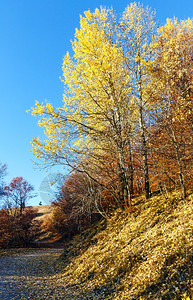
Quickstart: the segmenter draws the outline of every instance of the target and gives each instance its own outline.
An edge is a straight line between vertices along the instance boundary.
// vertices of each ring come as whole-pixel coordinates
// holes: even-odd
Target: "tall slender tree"
[[[186,195],[185,173],[186,171],[186,158],[188,157],[193,159],[193,145],[191,136],[193,132],[193,89],[192,85],[193,79],[193,21],[189,19],[185,21],[180,22],[176,19],[170,20],[168,18],[166,24],[158,29],[158,34],[156,37],[152,46],[155,52],[155,58],[153,68],[153,80],[152,91],[154,88],[154,99],[159,108],[159,112],[157,115],[157,128],[162,128],[162,132],[167,138],[165,143],[170,145],[171,151],[174,152],[173,169],[177,167],[176,174],[178,174],[182,192],[182,195],[185,199]]]
[[[4,184],[5,186],[4,180],[5,175],[6,177],[7,171],[7,165],[5,164],[0,163],[0,197],[4,196]]]
[[[132,100],[135,104],[136,110],[135,112],[138,126],[141,146],[141,150],[143,161],[143,168],[145,188],[145,194],[146,198],[150,198],[150,189],[148,165],[148,147],[147,142],[148,134],[148,113],[151,108],[151,94],[149,90],[150,78],[149,67],[153,62],[153,52],[151,48],[152,37],[155,33],[156,26],[155,19],[155,13],[151,11],[148,7],[144,8],[142,4],[131,3],[125,10],[121,19],[119,29],[120,27],[120,42],[122,46],[125,64],[128,73],[132,80]]]

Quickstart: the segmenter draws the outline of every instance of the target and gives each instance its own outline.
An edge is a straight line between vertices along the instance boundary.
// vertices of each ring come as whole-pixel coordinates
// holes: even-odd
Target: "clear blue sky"
[[[30,152],[30,142],[33,136],[42,136],[41,129],[36,124],[37,120],[25,111],[34,105],[35,100],[41,102],[46,99],[52,102],[56,106],[62,105],[62,100],[63,86],[59,78],[62,74],[61,68],[62,64],[62,60],[66,52],[72,48],[70,42],[73,38],[76,27],[79,27],[79,17],[84,11],[89,9],[92,11],[101,5],[109,7],[113,6],[117,13],[121,13],[130,2],[125,0],[48,0],[0,0],[0,162],[8,164],[8,175],[6,178],[7,184],[13,177],[22,176],[35,186],[37,192],[40,184],[47,174],[34,168],[32,162],[33,156]],[[148,5],[157,12],[157,18],[160,24],[164,24],[167,17],[170,18],[176,17],[180,19],[193,18],[193,0],[142,0],[141,3]],[[29,203],[36,206],[40,200],[39,196]]]

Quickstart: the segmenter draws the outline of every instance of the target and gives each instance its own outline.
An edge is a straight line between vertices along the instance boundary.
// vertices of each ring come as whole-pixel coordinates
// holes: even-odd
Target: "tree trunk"
[[[123,154],[123,150],[122,152],[120,148],[119,151],[119,161],[120,173],[120,177],[122,197],[123,202],[125,206],[125,207],[130,206],[131,206],[131,197],[129,187],[128,180],[126,172],[126,168]]]
[[[182,168],[182,167],[179,155],[179,150],[177,142],[176,145],[176,156],[179,169],[179,177],[182,191],[182,195],[183,199],[186,198],[186,191],[184,179]]]
[[[179,146],[177,141],[176,138],[173,128],[172,127],[170,128],[172,132],[172,137],[175,148],[176,158],[179,170],[179,177],[181,186],[182,194],[183,199],[186,198],[186,191],[184,179],[182,167],[181,161],[180,159]]]
[[[145,195],[146,199],[150,198],[150,191],[149,178],[148,163],[147,154],[147,150],[145,137],[146,136],[142,135],[142,147],[143,163],[144,176],[145,186]]]
[[[141,138],[141,146],[143,162],[144,181],[145,185],[145,195],[146,199],[150,198],[150,190],[149,179],[148,162],[148,155],[147,146],[144,129],[143,121],[142,106],[140,108],[140,117],[139,121]]]
[[[129,140],[129,189],[131,197],[133,194],[133,190],[134,178],[133,179],[134,173],[133,162],[132,157],[131,144]]]

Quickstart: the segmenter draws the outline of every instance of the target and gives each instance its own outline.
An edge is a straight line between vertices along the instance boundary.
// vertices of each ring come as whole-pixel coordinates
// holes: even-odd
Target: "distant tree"
[[[3,209],[0,210],[0,248],[28,246],[31,241],[36,237],[40,228],[40,224],[38,221],[34,220],[37,214],[37,210],[30,207],[25,208],[27,201],[31,198],[35,196],[34,192],[34,187],[29,183],[21,177],[13,178],[10,184],[6,186],[4,183],[3,179],[6,174],[7,166],[0,163],[0,197],[2,196],[3,201],[2,202]]]
[[[7,208],[19,208],[19,210],[20,214],[21,214],[25,207],[28,200],[36,196],[33,192],[34,190],[34,188],[30,183],[23,179],[23,177],[14,177],[9,185],[4,187],[4,191],[6,195],[6,204]]]
[[[3,186],[4,188],[4,182],[3,180],[5,176],[7,173],[7,165],[5,164],[0,163],[0,197],[1,197],[5,194],[4,190]]]
[[[40,228],[40,222],[36,220],[34,220],[37,214],[37,209],[31,208],[32,207],[28,207],[23,210],[21,214],[17,214],[17,215],[10,214],[8,209],[4,209],[0,210],[0,248],[19,247],[27,246],[32,242],[39,232]]]
[[[11,239],[11,220],[11,216],[9,214],[8,210],[4,209],[0,210],[0,248],[4,248],[8,247],[10,239]]]
[[[41,221],[35,220],[36,214],[37,216],[38,209],[34,209],[33,207],[26,207],[23,211],[21,215],[18,219],[18,226],[20,230],[20,235],[18,241],[19,245],[22,243],[23,246],[27,246],[36,238],[39,233],[41,226]]]
[[[105,216],[105,209],[103,203],[104,197],[101,192],[102,192],[101,187],[99,186],[87,176],[83,173],[77,172],[72,172],[70,176],[65,180],[61,188],[57,199],[52,204],[53,209],[51,215],[47,218],[43,224],[44,230],[49,231],[56,233],[62,234],[63,236],[70,237],[88,227],[93,222],[99,219],[101,215]]]

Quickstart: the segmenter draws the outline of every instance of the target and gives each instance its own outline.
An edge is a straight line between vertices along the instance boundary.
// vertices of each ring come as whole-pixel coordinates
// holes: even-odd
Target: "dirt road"
[[[62,252],[62,248],[45,248],[41,249],[34,249],[22,250],[15,253],[8,251],[7,254],[0,257],[0,300],[15,300],[28,299],[32,300],[39,299],[76,299],[68,290],[68,286],[66,278],[64,279],[57,262],[58,258]]]

